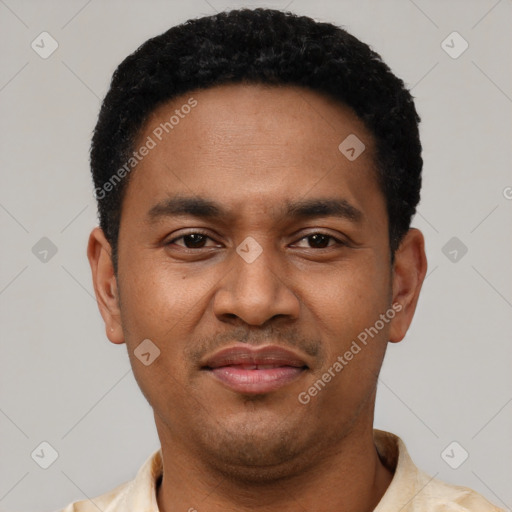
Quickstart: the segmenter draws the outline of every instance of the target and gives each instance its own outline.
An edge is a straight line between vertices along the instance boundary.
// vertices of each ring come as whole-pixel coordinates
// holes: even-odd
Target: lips
[[[247,394],[259,394],[272,392],[298,379],[308,368],[307,364],[300,356],[289,350],[276,346],[270,346],[254,348],[243,345],[223,349],[207,359],[202,368],[218,381],[235,392]]]

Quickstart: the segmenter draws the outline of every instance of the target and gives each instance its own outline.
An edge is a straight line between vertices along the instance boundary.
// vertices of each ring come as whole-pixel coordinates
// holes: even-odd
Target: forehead
[[[192,135],[201,139],[203,150],[214,145],[217,151],[227,147],[248,152],[261,150],[256,145],[271,147],[287,145],[288,152],[285,156],[291,156],[309,148],[316,149],[309,155],[323,154],[323,150],[337,154],[339,143],[350,135],[359,135],[367,147],[373,145],[373,138],[362,121],[351,108],[321,93],[297,86],[286,85],[274,86],[266,84],[226,84],[184,94],[159,107],[152,112],[141,131],[142,136],[153,134],[160,142],[160,134],[169,143],[173,139],[185,139]],[[197,105],[192,108],[188,107],[192,101]]]
[[[135,149],[151,141],[152,150],[138,163],[131,177],[125,200],[143,202],[147,207],[178,194],[215,197],[240,213],[248,209],[248,202],[260,211],[272,208],[274,203],[305,198],[312,193],[325,196],[337,192],[352,203],[364,203],[364,196],[379,194],[374,171],[374,140],[364,124],[351,109],[323,95],[300,87],[229,84],[187,93],[157,108],[148,118],[140,133]],[[359,155],[345,151],[353,147]]]

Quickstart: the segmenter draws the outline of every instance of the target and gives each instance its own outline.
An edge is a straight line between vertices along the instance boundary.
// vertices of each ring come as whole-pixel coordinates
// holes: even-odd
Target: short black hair
[[[328,96],[353,109],[375,139],[377,179],[386,201],[389,224],[389,238],[392,258],[410,224],[420,198],[422,161],[418,126],[420,121],[411,95],[404,84],[369,46],[334,24],[316,21],[309,17],[272,9],[257,8],[233,10],[190,20],[148,40],[122,62],[113,74],[109,90],[103,102],[92,139],[90,159],[97,200],[100,225],[112,247],[114,266],[117,270],[117,249],[122,202],[129,178],[127,172],[115,174],[131,157],[140,132],[149,115],[160,105],[190,91],[231,83],[239,83],[300,86]]]

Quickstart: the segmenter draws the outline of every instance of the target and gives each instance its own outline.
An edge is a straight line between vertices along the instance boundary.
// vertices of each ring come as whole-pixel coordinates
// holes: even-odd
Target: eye
[[[299,242],[304,241],[302,240],[307,240],[312,247],[308,247],[310,248],[323,249],[328,247],[332,247],[334,245],[345,245],[345,243],[329,234],[319,232],[317,233],[313,233],[306,236],[300,239]],[[332,245],[328,245],[330,240],[336,242]]]
[[[166,245],[177,245],[184,248],[189,249],[200,249],[205,247],[206,240],[211,239],[207,234],[199,231],[195,231],[193,232],[187,233],[169,241]],[[179,240],[183,240],[183,245],[175,243]]]
[[[214,240],[204,232],[194,231],[182,235],[167,242],[166,245],[176,245],[188,249],[201,249],[209,246],[206,246],[207,240]],[[301,238],[298,243],[306,240],[309,246],[304,248],[324,249],[329,247],[346,245],[344,242],[327,233],[316,232],[318,233],[312,233]],[[215,247],[219,245],[211,245],[208,247]],[[176,243],[181,240],[184,242],[182,243]]]

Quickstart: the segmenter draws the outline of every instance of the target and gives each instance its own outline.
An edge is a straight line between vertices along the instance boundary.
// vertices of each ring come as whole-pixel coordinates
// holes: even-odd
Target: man
[[[471,489],[445,484],[416,469],[399,437],[373,429],[376,384],[388,342],[402,341],[412,320],[427,267],[422,233],[409,225],[420,196],[422,160],[417,115],[411,95],[371,49],[338,27],[274,10],[238,10],[192,20],[146,42],[117,68],[100,114],[92,142],[91,161],[101,225],[91,232],[88,250],[96,295],[111,343],[126,343],[136,380],[153,410],[161,448],[149,458],[133,480],[98,498],[70,504],[64,511],[277,511],[354,512],[499,511]]]

